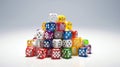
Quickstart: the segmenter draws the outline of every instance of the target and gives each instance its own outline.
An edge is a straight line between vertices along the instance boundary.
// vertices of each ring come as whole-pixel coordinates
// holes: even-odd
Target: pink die
[[[87,54],[91,54],[91,45],[87,45],[86,48],[87,46]]]
[[[61,55],[61,49],[57,48],[53,48],[52,50],[52,54],[51,58],[54,59],[60,59]]]
[[[51,31],[45,31],[44,36],[45,39],[53,39],[53,32]]]

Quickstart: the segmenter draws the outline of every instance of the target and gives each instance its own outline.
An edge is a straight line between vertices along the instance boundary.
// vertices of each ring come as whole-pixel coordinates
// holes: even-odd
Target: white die
[[[62,44],[62,40],[60,39],[53,39],[52,44],[53,42],[53,47],[56,48],[61,48]]]
[[[57,18],[57,13],[49,13],[49,17],[48,18],[50,22],[56,22]]]
[[[63,45],[62,46],[66,48],[68,48],[72,46],[72,40],[70,39],[68,40],[63,40]]]
[[[43,39],[44,33],[44,31],[40,29],[37,29],[36,35],[37,39]]]

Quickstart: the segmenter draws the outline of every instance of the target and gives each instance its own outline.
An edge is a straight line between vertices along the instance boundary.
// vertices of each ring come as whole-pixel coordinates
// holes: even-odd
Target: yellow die
[[[44,30],[46,30],[46,25],[45,27],[46,23],[47,22],[43,22],[42,25],[42,30],[46,31]]]
[[[65,24],[65,30],[67,31],[72,30],[72,23],[70,21],[66,21]]]
[[[73,38],[72,41],[72,47],[80,48],[83,47],[82,42],[82,38],[80,37],[75,37],[77,38]]]
[[[58,17],[57,22],[65,22],[66,21],[66,17],[63,15],[59,15],[58,14],[57,19]]]
[[[33,40],[27,40],[27,46],[33,46],[33,42],[32,44]]]
[[[72,54],[73,56],[77,56],[78,54],[78,48],[76,47],[72,47]]]

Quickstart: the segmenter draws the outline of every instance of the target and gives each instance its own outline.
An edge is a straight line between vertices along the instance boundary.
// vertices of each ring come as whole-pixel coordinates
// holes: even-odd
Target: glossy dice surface
[[[42,30],[46,31],[44,30],[46,30],[46,25],[45,27],[46,23],[47,22],[43,22],[42,24],[42,28],[41,26]]]
[[[63,23],[58,23],[60,22],[56,23],[56,31],[64,31],[65,29],[65,24]]]
[[[37,58],[42,59],[44,59],[47,55],[47,49],[43,48],[38,48],[37,51]]]
[[[58,15],[57,18],[58,19],[57,22],[65,22],[66,21],[66,17],[63,15]]]
[[[52,40],[44,40],[43,44],[44,48],[52,48]]]
[[[63,37],[63,31],[55,31],[54,34],[54,38],[58,39],[62,39]]]
[[[76,37],[78,38],[73,38],[72,41],[72,46],[78,48],[79,48],[83,47],[82,42],[82,38],[80,37]]]
[[[50,22],[56,22],[57,20],[57,13],[49,13],[49,17],[48,18]]]
[[[46,30],[49,31],[55,31],[56,25],[54,22],[50,22],[46,23],[45,27],[46,25]]]
[[[72,52],[71,48],[63,48],[62,51],[62,57],[66,59],[68,59],[72,57]]]
[[[63,43],[62,41],[63,45],[62,46],[66,48],[68,48],[72,46],[72,40],[70,39],[66,40],[63,40]]]
[[[74,38],[78,37],[78,32],[76,31],[72,31],[72,38]]]
[[[63,39],[71,39],[72,37],[72,32],[70,31],[64,31],[63,35]]]
[[[44,36],[45,39],[53,39],[54,35],[55,34],[51,31],[45,31]]]
[[[53,39],[52,43],[54,48],[61,48],[62,46],[62,40],[60,39]]]
[[[87,48],[85,47],[83,47],[78,50],[78,55],[81,57],[87,57],[88,56],[87,53]]]
[[[32,46],[27,46],[26,51],[25,50],[26,57],[31,57],[35,56],[35,48]]]
[[[60,59],[61,55],[61,49],[57,48],[53,48],[52,50],[52,54],[51,58],[54,59]]]
[[[65,24],[65,30],[67,31],[72,30],[72,23],[70,21],[66,21]]]
[[[73,56],[77,56],[78,54],[78,48],[74,47],[72,47],[72,54]]]

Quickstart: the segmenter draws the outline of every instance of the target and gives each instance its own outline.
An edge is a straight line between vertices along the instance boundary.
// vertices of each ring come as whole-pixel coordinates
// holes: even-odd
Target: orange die
[[[72,31],[72,38],[74,38],[78,37],[78,32],[76,31]]]
[[[77,38],[73,38],[72,41],[72,46],[78,48],[79,48],[83,47],[82,42],[82,38],[80,37],[75,37]]]
[[[78,54],[78,48],[76,47],[72,47],[72,54],[73,56],[77,56]]]
[[[27,40],[27,46],[33,46],[33,40]]]
[[[46,31],[44,30],[46,30],[45,24],[46,26],[46,22],[43,22],[42,25],[42,30]]]

